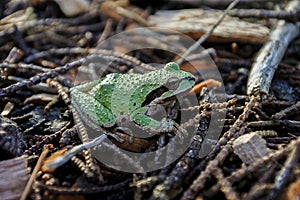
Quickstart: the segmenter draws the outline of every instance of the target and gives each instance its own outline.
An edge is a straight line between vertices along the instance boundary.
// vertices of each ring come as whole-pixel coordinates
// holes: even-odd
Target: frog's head
[[[166,64],[163,69],[165,74],[164,78],[162,78],[163,84],[165,86],[168,88],[168,92],[166,92],[160,97],[166,99],[185,92],[189,90],[193,87],[195,83],[195,79],[194,75],[188,72],[180,70],[180,69],[177,63],[171,62],[167,64]]]

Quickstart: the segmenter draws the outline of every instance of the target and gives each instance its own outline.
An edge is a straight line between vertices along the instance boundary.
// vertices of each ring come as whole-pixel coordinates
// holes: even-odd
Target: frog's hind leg
[[[100,127],[98,126],[110,127],[114,125],[115,123],[115,119],[111,111],[99,102],[92,95],[83,92],[77,88],[78,89],[75,89],[71,90],[71,101],[72,105],[76,110],[80,116],[81,119],[89,126],[94,129],[98,129]]]
[[[70,88],[72,89],[70,90],[72,95],[73,91],[74,91],[78,90],[82,92],[89,91],[101,82],[102,79],[98,80],[97,80],[85,83],[81,85],[78,85],[72,88]]]

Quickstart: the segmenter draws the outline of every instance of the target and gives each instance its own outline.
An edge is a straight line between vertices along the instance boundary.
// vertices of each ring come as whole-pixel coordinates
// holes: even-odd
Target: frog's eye
[[[172,77],[168,79],[166,84],[164,85],[170,90],[174,90],[178,88],[179,84],[179,78],[175,77]]]
[[[174,62],[169,62],[171,63],[166,64],[165,68],[177,70],[181,70],[180,69],[178,64]]]

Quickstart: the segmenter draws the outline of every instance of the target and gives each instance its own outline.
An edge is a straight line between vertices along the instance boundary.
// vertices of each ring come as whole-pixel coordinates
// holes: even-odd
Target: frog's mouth
[[[162,99],[167,102],[168,101],[174,100],[176,97],[176,95],[182,94],[188,91],[194,86],[195,82],[195,78],[193,77],[185,77],[176,82],[172,83],[179,85],[173,90],[169,87],[165,85],[163,85],[150,93],[147,95],[145,100],[142,105],[143,106],[147,105],[155,99],[159,98]]]

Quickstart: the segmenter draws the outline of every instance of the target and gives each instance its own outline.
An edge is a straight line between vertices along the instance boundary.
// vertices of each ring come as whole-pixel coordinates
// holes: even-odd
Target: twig
[[[291,114],[295,114],[295,115],[299,113],[300,109],[300,101],[297,102],[297,103],[277,113],[272,116],[273,119],[281,119],[285,117],[287,117],[287,115]]]
[[[253,95],[263,97],[268,96],[270,86],[275,72],[289,44],[299,33],[299,23],[296,24],[292,23],[283,21],[285,20],[280,20],[275,28],[269,37],[269,41],[262,47],[255,60],[253,65],[248,79],[247,88],[247,95]],[[286,7],[285,11],[300,10],[300,2],[296,0],[290,2]]]
[[[108,18],[110,19],[107,19],[104,29],[100,37],[97,42],[98,45],[102,43],[100,42],[102,42],[107,38],[111,31],[113,22],[112,19]]]
[[[216,157],[216,158],[208,162],[208,163],[204,171],[202,171],[198,177],[193,181],[192,185],[190,185],[189,189],[185,191],[184,196],[183,194],[182,200],[187,200],[194,199],[198,193],[198,192],[204,188],[207,178],[211,176],[211,174],[218,166],[219,165],[224,162],[224,161],[227,157],[233,150],[231,147],[230,141],[227,145],[225,145]]]
[[[74,61],[63,66],[38,75],[32,77],[28,80],[25,80],[9,86],[0,90],[0,97],[3,97],[9,94],[13,94],[15,92],[26,87],[29,87],[38,83],[44,81],[49,78],[52,78],[60,74],[63,74],[72,69],[80,66],[88,62],[91,62],[96,59],[105,57],[106,56],[97,55],[93,54],[75,61]],[[120,58],[116,58],[114,60],[123,62],[124,60]],[[154,68],[150,66],[152,70]]]
[[[86,164],[80,159],[74,156],[71,159],[71,160],[78,168],[80,170],[84,173],[87,178],[93,178],[95,175],[94,171],[93,171],[87,167],[86,168]],[[101,175],[101,181],[103,181],[103,177]]]
[[[20,47],[23,52],[25,52],[26,55],[29,55],[32,51],[27,45],[21,32],[19,31],[17,26],[14,27],[15,31],[15,34]]]
[[[260,173],[258,173],[261,169],[269,164],[275,165],[276,166],[277,165],[276,161],[283,158],[300,144],[300,139],[298,139],[290,142],[286,147],[269,154],[266,157],[260,158],[248,166],[244,165],[239,169],[233,172],[230,176],[226,177],[226,180],[233,184],[245,178],[246,175],[252,174],[256,176],[260,176]],[[221,187],[219,185],[215,185],[210,189],[215,192]]]
[[[223,174],[221,169],[219,168],[215,168],[212,172],[215,177],[217,178],[219,186],[220,186],[221,191],[225,194],[226,198],[226,199],[231,200],[236,200],[241,199],[237,196],[239,195],[233,190],[231,183],[227,180],[225,178]]]
[[[0,63],[0,68],[18,69],[20,70],[20,68],[24,70],[33,71],[35,71],[46,72],[50,70],[48,69],[37,65],[31,64],[20,63],[16,64],[12,63],[8,63],[4,62],[6,63]]]
[[[51,141],[57,138],[68,128],[71,123],[72,122],[66,122],[66,124],[60,129],[56,132],[50,135],[48,135],[44,137],[41,138],[43,138],[42,141],[40,141],[33,145],[22,154],[30,156],[29,155],[33,154],[33,152],[37,151],[43,146],[47,144]],[[30,128],[24,131],[28,132],[32,129]],[[44,123],[44,119],[43,122],[41,123]]]
[[[172,193],[172,190],[180,185],[187,173],[190,172],[191,168],[193,168],[198,160],[198,156],[200,152],[200,148],[203,143],[203,138],[208,128],[208,119],[207,115],[202,114],[204,115],[199,115],[199,117],[196,123],[200,122],[199,127],[201,127],[200,131],[193,137],[193,140],[188,150],[178,162],[172,170],[167,177],[165,177],[163,182],[157,185],[153,190],[153,195],[156,199],[157,198],[167,197],[169,193]],[[204,110],[202,110],[201,113],[204,113]]]
[[[275,179],[274,188],[269,194],[267,199],[270,200],[275,199],[275,198],[280,192],[280,191],[286,182],[289,177],[292,170],[295,166],[299,158],[299,146],[295,146],[295,147],[293,150],[290,154],[284,165],[284,166],[276,177]]]
[[[72,111],[74,120],[77,126],[79,135],[81,136],[81,140],[83,143],[87,143],[90,141],[88,136],[86,127],[84,126],[83,122],[80,117],[78,113],[75,108],[71,105],[69,105],[69,109]],[[87,167],[92,171],[95,172],[99,169],[99,166],[94,163],[91,151],[91,149],[85,149],[83,152]],[[99,170],[99,178],[102,179],[103,177]],[[104,134],[105,132],[106,131],[101,129]]]
[[[122,7],[118,5],[118,3],[111,1],[107,1],[103,3],[102,2],[101,9],[103,13],[113,13],[121,16],[138,23],[143,26],[147,26],[148,24],[148,22],[143,18],[134,12],[133,12]],[[119,18],[119,16],[115,16],[115,18]]]
[[[47,145],[46,145],[38,160],[36,165],[34,169],[28,182],[27,183],[25,188],[20,199],[21,200],[26,200],[27,197],[31,190],[33,183],[36,178],[38,171],[39,171],[44,160],[49,151],[49,147],[51,146]]]
[[[67,93],[63,87],[62,84],[61,85],[58,81],[51,79],[47,79],[47,81],[46,81],[50,86],[58,88],[57,89],[58,93],[66,104],[69,105],[70,101],[71,101]],[[45,108],[45,110],[48,110],[49,109],[48,104]]]
[[[139,60],[133,57],[119,52],[102,49],[94,49],[96,48],[86,49],[78,47],[73,47],[75,48],[58,48],[50,49],[46,51],[41,51],[37,53],[33,54],[25,59],[25,62],[31,62],[38,59],[51,55],[61,55],[80,54],[84,54],[82,55],[91,54],[96,54],[100,57],[106,60],[111,61],[117,61],[133,67],[139,66],[144,69],[152,71],[153,70],[155,70],[155,68],[147,64],[143,63]]]
[[[73,189],[67,188],[58,187],[45,185],[39,182],[37,184],[38,187],[47,191],[49,191],[56,194],[72,194],[70,195],[79,194],[91,194],[108,192],[117,191],[123,190],[132,180],[130,179],[126,179],[126,180],[113,185],[107,185],[98,187],[92,186],[94,187],[82,188],[77,188]]]
[[[62,67],[58,68],[55,69],[42,74],[37,75],[32,77],[28,80],[25,80],[9,86],[0,90],[0,97],[3,97],[9,94],[12,94],[17,91],[26,87],[29,87],[45,80],[49,78],[52,78],[60,74],[66,73],[67,71],[73,68],[80,66],[86,62],[88,58],[83,58],[76,61],[70,63]]]
[[[256,98],[252,96],[249,103],[245,107],[243,112],[229,130],[223,135],[215,146],[213,150],[208,154],[206,159],[199,164],[194,170],[194,171],[207,163],[205,170],[201,172],[199,176],[193,181],[188,190],[186,190],[182,198],[183,200],[194,199],[199,191],[205,186],[205,182],[214,168],[219,164],[222,163],[229,153],[233,151],[230,144],[234,138],[236,138],[245,132],[245,121],[248,117],[250,111],[254,107],[257,100]],[[209,158],[212,159],[213,160],[209,160]]]
[[[169,0],[170,2],[179,3],[183,3],[188,5],[199,6],[204,6],[202,5],[209,6],[225,6],[232,2],[232,0],[200,0],[202,1],[194,0],[184,0],[186,1],[178,0]],[[240,0],[240,3],[244,5],[247,5],[257,3],[261,4],[262,3],[266,4],[267,3],[274,2],[278,2],[281,0]]]
[[[181,66],[184,61],[185,58],[199,47],[203,42],[207,40],[207,39],[213,32],[217,27],[220,24],[231,9],[236,6],[239,1],[240,0],[234,0],[234,1],[230,3],[230,4],[223,13],[216,23],[212,26],[210,30],[204,34],[201,38],[188,49],[187,50],[182,56],[180,60],[179,60],[176,62]]]
[[[261,184],[257,183],[256,185],[252,187],[250,191],[245,195],[244,199],[251,200],[264,199],[266,199],[261,197],[263,197],[272,190],[272,184]]]
[[[260,9],[234,9],[229,12],[229,15],[241,18],[245,18],[252,17],[264,19],[271,18],[283,19],[289,21],[294,21],[294,22],[300,19],[299,11],[279,11]]]
[[[48,171],[51,171],[64,164],[68,161],[74,156],[81,151],[85,149],[89,149],[94,147],[97,146],[103,142],[103,140],[107,138],[105,134],[103,134],[91,141],[74,147],[70,150],[64,154],[55,158],[54,160],[50,162],[45,165],[45,169]]]

